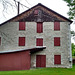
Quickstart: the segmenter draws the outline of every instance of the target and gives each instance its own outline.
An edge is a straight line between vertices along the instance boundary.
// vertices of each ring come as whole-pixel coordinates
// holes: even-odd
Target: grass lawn
[[[75,56],[72,56],[72,58],[75,58]]]
[[[35,69],[36,70],[32,69],[34,70],[30,70],[16,71],[0,71],[0,75],[75,75],[75,65],[73,65],[73,68],[69,69],[64,68],[66,69],[62,68],[47,68]]]

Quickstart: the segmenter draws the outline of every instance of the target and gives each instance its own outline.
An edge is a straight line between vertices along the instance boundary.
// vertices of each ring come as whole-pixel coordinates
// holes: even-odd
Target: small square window
[[[36,46],[43,46],[43,39],[41,38],[37,38],[36,41]]]
[[[34,15],[38,15],[38,10],[34,10]]]

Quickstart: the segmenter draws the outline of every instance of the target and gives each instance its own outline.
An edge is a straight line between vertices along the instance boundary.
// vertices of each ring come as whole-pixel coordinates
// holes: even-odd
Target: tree
[[[64,0],[67,4],[68,7],[69,5],[69,9],[68,16],[69,14],[69,19],[74,19],[75,17],[75,0]]]
[[[3,11],[5,11],[10,7],[15,7],[16,4],[17,6],[16,1],[17,0],[0,0],[0,4],[1,3],[3,7]]]
[[[72,50],[72,56],[75,56],[75,47],[74,43],[71,44]]]
[[[72,52],[72,56],[75,56],[75,44],[73,43],[71,44]],[[71,31],[71,39],[73,36],[74,42],[75,40],[75,32],[73,31]]]
[[[71,31],[71,35],[74,36],[75,36],[75,32],[73,31]]]
[[[4,13],[8,11],[7,9],[11,8],[11,11],[13,9],[14,11],[14,7],[18,9],[18,3],[23,7],[24,6],[26,8],[30,8],[20,3],[21,0],[0,0],[0,3],[3,7],[3,11]],[[27,0],[25,0],[28,4],[29,4]]]
[[[71,37],[75,42],[75,31],[71,31]]]

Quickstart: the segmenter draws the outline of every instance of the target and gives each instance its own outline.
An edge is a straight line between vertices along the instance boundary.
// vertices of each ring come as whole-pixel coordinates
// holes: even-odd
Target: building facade
[[[29,69],[35,67],[59,67],[68,68],[72,68],[72,62],[71,45],[70,28],[70,23],[73,22],[50,9],[41,4],[37,4],[37,5],[28,10],[17,16],[9,20],[2,24],[1,23],[0,30],[0,57],[1,61],[0,66],[0,70],[22,70]],[[4,63],[5,62],[7,63]]]

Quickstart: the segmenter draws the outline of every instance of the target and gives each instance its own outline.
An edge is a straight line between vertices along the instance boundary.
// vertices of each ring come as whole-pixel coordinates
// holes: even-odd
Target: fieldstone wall
[[[72,66],[72,61],[70,61],[71,59],[69,58],[72,58],[71,51],[70,35],[70,27],[69,22],[60,22],[60,31],[54,31],[54,22],[43,22],[43,33],[37,33],[36,28],[36,24],[38,23],[34,22],[26,22],[26,30],[22,31],[19,31],[19,22],[10,22],[4,25],[0,26],[0,32],[1,42],[0,51],[5,51],[16,50],[23,49],[32,48],[36,47],[36,38],[43,38],[43,45],[46,46],[46,47],[47,48],[42,51],[38,52],[34,54],[31,54],[31,67],[36,67],[36,55],[46,55],[46,67],[60,67],[71,68]],[[61,55],[61,65],[54,65],[54,55]],[[25,46],[20,46],[19,48],[18,43],[18,38],[20,37],[26,37],[26,42]],[[60,46],[55,47],[54,44],[54,37],[60,37]]]

